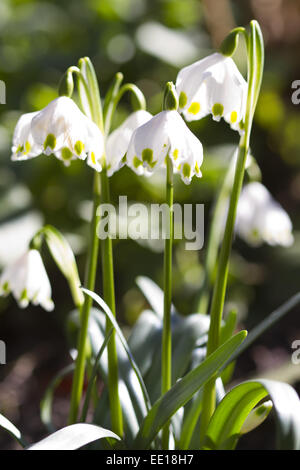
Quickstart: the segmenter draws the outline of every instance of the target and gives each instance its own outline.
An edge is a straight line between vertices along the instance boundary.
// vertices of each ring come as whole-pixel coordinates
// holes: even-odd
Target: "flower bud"
[[[228,56],[232,56],[234,53],[236,49],[238,44],[239,34],[245,32],[244,28],[239,27],[232,30],[228,35],[223,41],[220,47],[220,50],[223,55]]]
[[[71,97],[74,89],[74,84],[73,75],[71,71],[67,70],[62,77],[59,84],[59,96],[64,96]]]
[[[172,82],[167,82],[165,87],[164,96],[163,109],[166,110],[170,110],[170,111],[179,109],[178,108],[179,102],[178,97],[175,86]]]

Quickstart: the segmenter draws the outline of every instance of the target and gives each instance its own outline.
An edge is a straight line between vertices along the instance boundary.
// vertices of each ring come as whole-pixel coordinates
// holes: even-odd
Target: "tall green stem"
[[[111,419],[112,431],[121,436],[123,435],[123,422],[122,411],[119,397],[118,376],[118,363],[115,332],[114,329],[107,347],[108,357],[108,389],[110,404]],[[103,293],[104,299],[114,315],[116,316],[114,282],[113,257],[112,241],[109,236],[101,242],[102,267],[103,281]],[[101,201],[105,204],[110,204],[110,199],[109,180],[107,176],[106,169],[103,169],[101,173]],[[113,326],[108,318],[106,321],[106,333],[107,335]]]
[[[259,26],[256,21],[251,21],[250,26],[251,30],[249,36],[246,37],[247,42],[248,64],[248,89],[245,119],[245,131],[240,140],[237,160],[235,168],[235,173],[227,217],[223,241],[219,257],[216,281],[214,286],[210,316],[210,327],[208,336],[207,351],[207,357],[211,354],[218,348],[220,341],[220,335],[221,323],[228,277],[228,270],[233,236],[238,202],[243,182],[245,169],[245,165],[248,153],[253,117],[262,79],[263,65],[263,40]],[[203,409],[201,417],[200,438],[201,442],[203,442],[207,427],[215,408],[216,393],[215,388],[215,377],[204,386],[203,399]]]
[[[171,319],[172,284],[172,260],[173,230],[173,165],[171,160],[168,155],[167,160],[166,195],[166,200],[169,212],[169,234],[167,234],[165,242],[164,263],[164,311],[163,324],[162,347],[162,394],[164,394],[171,388],[172,382],[172,342]],[[168,449],[169,443],[169,423],[163,428],[162,439],[162,445],[163,449]]]
[[[84,377],[86,354],[87,337],[89,316],[92,300],[89,296],[86,296],[81,311],[81,323],[78,344],[78,352],[72,386],[70,411],[69,416],[69,424],[75,423],[77,421],[78,411],[82,393]],[[100,179],[99,174],[95,172],[94,175],[93,202],[93,213],[91,225],[90,240],[85,284],[89,290],[94,290],[98,257],[99,241],[97,234],[97,227],[99,220],[97,213],[98,206],[100,202]]]
[[[197,309],[198,312],[202,314],[207,314],[209,305],[210,295],[216,265],[218,257],[218,252],[224,232],[224,219],[223,214],[227,207],[229,198],[231,191],[234,175],[234,165],[236,161],[236,152],[232,158],[224,179],[213,208],[209,232],[208,241],[205,259],[204,268],[205,274]]]

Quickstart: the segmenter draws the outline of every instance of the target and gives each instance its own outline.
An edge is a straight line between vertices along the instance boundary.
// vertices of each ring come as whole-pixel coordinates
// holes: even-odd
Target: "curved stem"
[[[107,347],[108,359],[108,389],[110,404],[112,431],[121,436],[123,435],[123,422],[122,411],[119,397],[118,376],[118,362],[116,346],[116,338],[115,331],[114,328],[111,337]],[[111,310],[114,316],[116,316],[115,300],[114,281],[113,258],[112,241],[109,235],[107,238],[101,241],[102,266],[103,280],[103,294],[104,300]],[[109,180],[107,176],[106,169],[103,169],[101,173],[101,199],[103,204],[109,204],[110,202]],[[112,327],[112,324],[108,318],[106,320],[106,334],[108,334]]]
[[[89,315],[92,303],[92,299],[88,296],[85,296],[84,304],[83,304],[81,312],[81,323],[78,344],[78,352],[72,386],[71,399],[71,405],[69,415],[69,424],[75,423],[77,421],[78,411],[82,393],[84,378],[87,338]],[[91,226],[89,250],[85,284],[89,290],[94,290],[95,284],[97,264],[99,245],[99,240],[97,234],[97,226],[99,222],[99,217],[97,213],[98,206],[100,202],[100,179],[99,174],[95,172],[94,177],[93,202],[93,213]]]
[[[167,160],[166,194],[166,201],[169,211],[169,233],[166,234],[164,258],[164,312],[163,323],[162,346],[162,395],[166,393],[172,386],[172,342],[171,319],[172,284],[172,256],[173,234],[173,163],[168,155]],[[162,435],[162,449],[168,449],[169,445],[169,423],[163,428]]]
[[[259,26],[255,20],[250,23],[250,33],[247,38],[248,68],[248,89],[245,119],[245,131],[240,140],[238,155],[235,170],[234,180],[231,194],[224,235],[219,258],[217,275],[214,287],[210,315],[210,324],[207,347],[207,356],[213,353],[218,347],[220,343],[220,337],[221,323],[228,277],[228,270],[238,202],[243,182],[245,169],[245,165],[248,153],[253,117],[262,79],[263,63],[263,41]],[[211,417],[214,412],[216,399],[215,378],[208,382],[204,388],[203,397],[203,409],[201,417],[200,438],[202,444]]]
[[[136,98],[139,104],[139,109],[146,110],[146,103],[145,98],[143,94],[139,88],[135,85],[130,83],[126,83],[120,88],[118,88],[114,98],[111,102],[111,106],[107,115],[105,122],[105,134],[108,135],[111,125],[112,119],[119,102],[123,96],[127,92],[131,92]]]

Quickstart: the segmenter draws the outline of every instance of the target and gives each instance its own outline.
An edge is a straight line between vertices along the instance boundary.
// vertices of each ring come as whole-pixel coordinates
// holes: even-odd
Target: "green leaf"
[[[75,364],[70,364],[61,370],[53,379],[48,386],[40,404],[40,412],[41,420],[46,427],[49,432],[54,432],[55,428],[52,422],[52,407],[53,399],[55,391],[60,384],[63,378],[67,375],[71,373],[75,368]]]
[[[99,362],[112,334],[113,330],[112,328],[111,328],[105,338],[95,359],[88,386],[82,410],[80,422],[85,422],[88,410],[91,397],[92,393],[93,386],[97,375]]]
[[[78,423],[63,428],[59,430],[27,448],[27,450],[75,450],[99,439],[106,438],[112,438],[117,440],[121,440],[116,434],[111,431],[92,424]]]
[[[206,383],[219,371],[221,367],[232,354],[246,336],[246,332],[242,331],[233,337],[220,347],[201,364],[190,372],[175,384],[167,393],[157,400],[144,420],[134,443],[134,448],[141,449],[147,449],[160,430],[170,419],[176,412],[180,408],[185,405],[202,386]]]
[[[224,398],[215,411],[208,428],[205,443],[205,448],[214,449],[234,449],[238,441],[244,424],[251,411],[262,399],[269,395],[272,400],[277,422],[277,446],[279,450],[289,449],[296,450],[300,448],[300,401],[295,391],[290,385],[284,383],[261,379],[244,382],[233,388]]]
[[[144,398],[146,407],[149,409],[151,405],[147,390],[144,383],[142,376],[138,368],[132,355],[126,340],[114,316],[109,308],[102,298],[93,292],[87,289],[82,288],[83,292],[91,297],[103,310],[111,322],[116,331],[117,335],[119,338],[125,350],[129,360],[134,373],[137,378],[143,393]]]
[[[69,282],[71,291],[74,299],[75,305],[80,306],[83,302],[83,295],[80,289],[81,284],[75,259],[73,252],[66,238],[54,227],[50,225],[47,225],[41,229],[50,252],[54,260],[58,267]]]
[[[164,296],[163,292],[157,284],[148,278],[143,276],[139,276],[136,280],[138,286],[145,296],[151,307],[154,312],[159,318],[163,319],[163,314]]]
[[[265,319],[250,331],[245,341],[241,345],[235,352],[230,360],[230,362],[234,360],[242,353],[258,338],[266,331],[269,329],[282,318],[292,309],[300,303],[300,291],[282,305],[274,311]],[[224,366],[226,367],[229,362]]]
[[[26,442],[18,428],[12,423],[6,417],[1,414],[0,415],[0,427],[7,431],[14,439],[18,441],[20,445],[24,448],[27,446]]]

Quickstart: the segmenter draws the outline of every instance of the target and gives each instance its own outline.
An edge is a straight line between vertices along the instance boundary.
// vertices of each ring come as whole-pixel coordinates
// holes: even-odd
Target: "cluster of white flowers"
[[[73,100],[65,96],[55,99],[41,111],[22,115],[17,124],[13,135],[12,160],[26,160],[42,154],[53,155],[68,165],[75,159],[86,160],[88,165],[99,172],[105,163],[109,177],[126,164],[139,175],[149,176],[155,171],[166,166],[166,159],[170,157],[175,172],[179,173],[184,183],[189,184],[193,176],[202,177],[200,168],[203,160],[203,150],[201,142],[189,129],[180,114],[188,121],[198,120],[209,114],[218,122],[222,116],[232,129],[243,132],[247,94],[247,84],[232,59],[219,53],[215,53],[184,68],[178,74],[175,87],[179,105],[178,110],[165,110],[154,116],[142,110],[133,113],[115,130],[105,140],[102,132],[93,121],[82,113]],[[288,247],[293,241],[291,221],[283,209],[273,199],[265,187],[259,183],[251,183],[244,188],[239,202],[236,227],[236,232],[250,244],[258,245],[265,241],[272,245],[279,244]],[[0,295],[12,292],[22,307],[27,306],[30,300],[50,311],[53,307],[50,284],[39,253],[35,250],[29,250],[24,256],[4,271],[0,279]]]
[[[54,100],[41,111],[22,115],[16,126],[13,138],[12,160],[23,160],[35,157],[43,153],[47,155],[53,154],[67,165],[74,159],[86,159],[88,164],[97,171],[101,171],[105,161],[109,177],[126,163],[139,175],[149,175],[164,165],[167,154],[172,159],[175,171],[180,173],[183,181],[188,185],[194,175],[201,177],[200,167],[203,159],[203,151],[201,143],[190,131],[180,116],[181,112],[187,121],[200,119],[210,113],[218,121],[222,116],[235,129],[241,131],[245,108],[247,85],[231,58],[216,53],[180,70],[175,86],[179,97],[179,111],[164,111],[153,117],[147,111],[138,111],[129,116],[122,125],[108,136],[106,144],[102,133],[95,123],[83,114],[71,98],[63,96]]]
[[[284,210],[273,198],[265,186],[258,182],[253,182],[246,185],[243,189],[239,200],[237,213],[236,226],[236,231],[241,238],[251,245],[258,246],[265,242],[271,245],[291,246],[294,240],[292,233],[292,224],[288,215]]]

